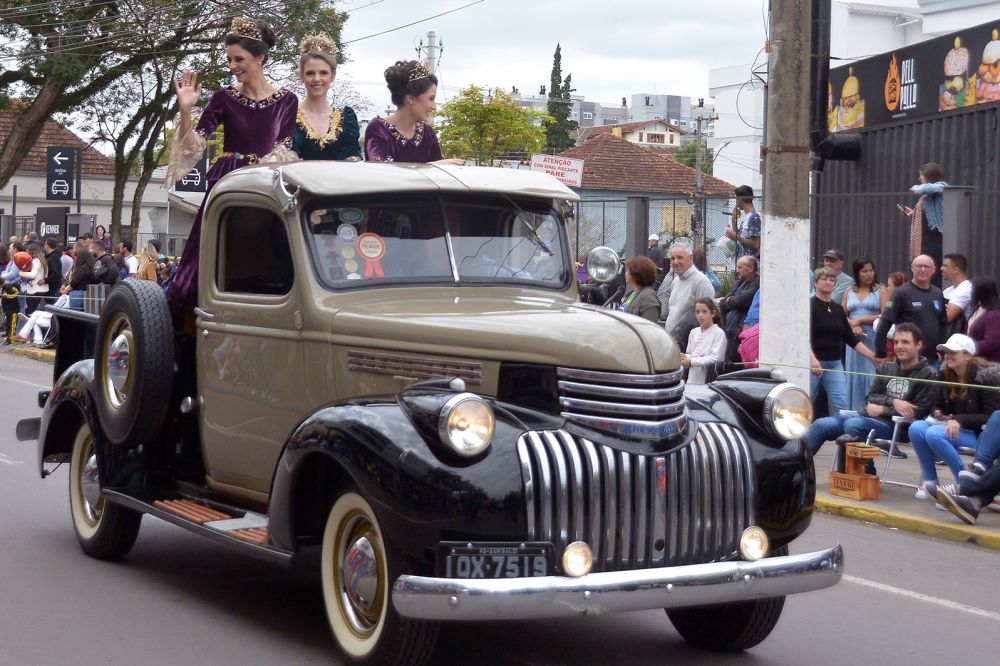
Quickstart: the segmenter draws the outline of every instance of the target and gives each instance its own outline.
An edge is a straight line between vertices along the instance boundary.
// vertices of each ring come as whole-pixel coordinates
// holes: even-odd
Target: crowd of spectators
[[[160,242],[154,238],[145,244],[141,258],[134,255],[132,242],[127,240],[119,243],[114,254],[110,253],[105,241],[86,232],[70,247],[66,249],[58,239],[50,237],[41,240],[34,231],[21,238],[12,235],[7,244],[0,243],[0,284],[4,331],[1,345],[30,344],[47,348],[54,346],[50,313],[39,307],[45,303],[83,311],[87,298],[102,298],[99,294],[88,295],[89,285],[112,285],[120,279],[132,278],[154,281],[167,291],[177,266],[160,253]],[[100,234],[109,242],[107,234]]]

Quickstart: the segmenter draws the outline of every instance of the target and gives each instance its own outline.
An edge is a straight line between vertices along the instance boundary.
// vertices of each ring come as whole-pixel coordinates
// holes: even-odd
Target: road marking
[[[50,387],[39,385],[35,383],[13,377],[6,376],[4,375],[0,375],[5,382],[13,382],[26,385],[34,388],[41,389],[46,389]]]
[[[0,462],[7,464],[22,464],[23,461],[12,458],[4,454],[0,453]]]
[[[940,598],[885,584],[848,575],[844,575],[843,580],[860,585],[937,605],[951,610],[955,610],[990,619],[1000,622],[1000,613],[982,609]]]

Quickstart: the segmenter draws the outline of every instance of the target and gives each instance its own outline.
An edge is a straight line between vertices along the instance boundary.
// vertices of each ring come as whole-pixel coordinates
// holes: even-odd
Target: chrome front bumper
[[[554,576],[531,578],[474,580],[403,575],[396,580],[392,593],[393,605],[402,617],[426,620],[498,620],[560,617],[663,608],[673,608],[755,600],[817,590],[837,584],[843,573],[843,550],[839,544],[830,549],[804,554],[769,558],[754,562],[738,561],[591,574],[577,578]]]

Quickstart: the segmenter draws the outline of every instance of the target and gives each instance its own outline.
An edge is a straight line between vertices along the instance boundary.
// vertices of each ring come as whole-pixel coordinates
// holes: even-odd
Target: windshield
[[[331,288],[359,287],[385,283],[455,283],[456,271],[460,283],[525,284],[561,289],[567,287],[570,274],[563,231],[559,219],[548,204],[517,202],[507,197],[478,196],[474,197],[410,196],[394,198],[382,197],[378,200],[319,200],[305,209],[306,224],[314,262],[321,281]]]

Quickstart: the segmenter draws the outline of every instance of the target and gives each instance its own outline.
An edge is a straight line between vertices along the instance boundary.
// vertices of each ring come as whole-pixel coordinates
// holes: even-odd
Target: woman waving
[[[294,158],[291,149],[298,101],[291,91],[276,88],[265,78],[264,67],[270,49],[275,43],[274,33],[265,22],[239,16],[233,20],[230,33],[225,40],[227,65],[236,82],[215,92],[203,110],[194,107],[202,91],[195,72],[187,71],[175,82],[180,112],[165,183],[167,188],[186,174],[202,157],[207,141],[219,125],[223,124],[223,152],[217,156],[207,175],[208,192],[222,176],[237,168],[259,162]],[[181,319],[196,306],[200,231],[204,202],[196,217],[168,297],[175,318]]]

